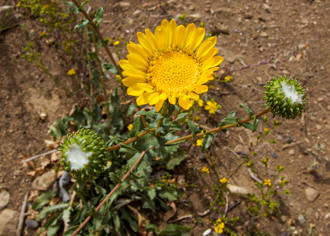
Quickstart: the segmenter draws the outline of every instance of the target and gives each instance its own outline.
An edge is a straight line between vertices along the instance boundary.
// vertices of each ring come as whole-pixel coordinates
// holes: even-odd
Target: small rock
[[[265,32],[261,32],[260,35],[260,37],[265,38],[269,37],[267,36],[269,35]]]
[[[249,150],[248,151],[248,147],[246,146],[244,146],[240,144],[239,144],[234,148],[234,152],[241,155],[247,155]]]
[[[118,6],[125,10],[130,7],[131,4],[128,2],[127,2],[122,1],[118,3]]]
[[[204,231],[202,235],[205,236],[207,236],[211,234],[212,230],[213,229],[208,229]]]
[[[35,190],[39,190],[44,191],[48,189],[53,183],[56,179],[56,174],[55,170],[50,170],[52,171],[47,172],[40,176],[35,179],[32,183],[32,188]]]
[[[9,202],[10,196],[9,192],[5,191],[7,190],[2,190],[0,193],[0,209],[2,209],[6,207],[7,206]]]
[[[301,214],[300,214],[297,219],[298,223],[302,226],[304,226],[306,221],[305,220],[304,216]]]
[[[138,9],[134,11],[132,15],[135,16],[139,15],[141,12],[142,11]]]
[[[202,16],[201,15],[200,13],[194,13],[196,14],[191,14],[186,17],[189,19],[196,20],[200,20]]]
[[[231,8],[223,7],[219,7],[221,8],[214,9],[214,13],[216,13],[226,15],[232,15],[236,13],[236,11]]]
[[[325,213],[325,218],[324,216],[325,220],[326,220],[330,219],[330,213],[329,211],[326,215]]]
[[[278,157],[278,156],[275,152],[271,151],[270,153],[273,158],[277,159]]]
[[[280,218],[282,222],[283,223],[284,223],[288,220],[288,216],[284,215],[283,214]]]
[[[32,219],[26,219],[25,224],[29,229],[34,230],[38,228],[39,224],[36,220]]]
[[[269,13],[270,13],[270,6],[267,4],[263,4],[263,6],[266,12]]]
[[[295,150],[294,149],[290,149],[288,153],[288,154],[292,156],[295,155]]]
[[[235,185],[229,184],[227,184],[227,187],[231,193],[238,194],[246,195],[247,194],[252,193],[249,190],[243,187]]]
[[[8,29],[15,27],[18,23],[17,17],[15,15],[15,10],[14,6],[4,5],[2,6],[0,6],[0,33]]]
[[[320,192],[316,190],[313,188],[309,187],[305,189],[305,195],[308,201],[312,202],[316,200],[320,193],[318,193]]]
[[[19,213],[16,211],[10,209],[6,209],[2,211],[0,215],[0,235],[15,235],[16,233],[16,228],[17,226]]]
[[[39,117],[42,121],[46,120],[47,116],[48,115],[44,112],[40,112],[42,113],[39,113]]]

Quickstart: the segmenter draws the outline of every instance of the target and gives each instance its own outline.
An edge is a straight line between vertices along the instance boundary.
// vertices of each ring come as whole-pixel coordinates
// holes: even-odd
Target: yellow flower
[[[195,118],[196,121],[200,120],[200,116],[198,115],[196,115]]]
[[[44,31],[40,33],[40,37],[42,37],[47,36],[47,32]]]
[[[127,127],[128,130],[131,131],[133,127],[133,124],[129,124]]]
[[[207,101],[205,108],[206,111],[207,109],[210,114],[215,114],[218,109],[218,108],[222,107],[215,101],[214,100],[210,101]]]
[[[67,75],[72,76],[76,74],[76,70],[75,72],[74,68],[71,68],[67,73]]]
[[[198,102],[199,107],[202,107],[204,105],[204,101],[201,99],[199,99]]]
[[[228,180],[224,177],[218,181],[221,181],[219,182],[223,184],[227,183]]]
[[[196,146],[202,146],[203,142],[203,138],[196,140]]]
[[[197,28],[194,24],[190,24],[186,27],[182,25],[177,25],[175,20],[169,21],[163,20],[160,26],[157,26],[154,34],[147,28],[144,33],[138,32],[137,37],[140,44],[130,42],[127,46],[128,53],[127,60],[121,60],[119,64],[123,70],[124,79],[121,82],[128,87],[127,94],[132,96],[136,96],[137,105],[155,105],[156,111],[160,110],[164,102],[168,100],[170,104],[179,104],[179,106],[187,110],[192,106],[194,102],[199,100],[199,94],[207,92],[208,86],[204,84],[213,79],[213,72],[217,70],[219,65],[224,59],[218,55],[218,49],[214,47],[216,43],[216,37],[211,37],[203,41],[205,34],[205,28]]]
[[[265,179],[264,182],[264,186],[269,186],[270,188],[272,184],[270,179]]]
[[[120,43],[120,41],[116,41],[112,44],[115,46],[119,45]]]
[[[254,164],[253,163],[249,161],[249,162],[246,163],[247,168],[248,167],[250,167]]]
[[[217,220],[214,225],[215,225],[215,229],[214,227],[215,232],[220,233],[218,234],[222,234],[223,232],[223,228],[224,230],[225,225],[220,218],[218,219]]]
[[[232,80],[232,76],[228,76],[230,75],[226,76],[225,75],[224,82],[226,82],[227,83],[231,81]]]
[[[205,166],[200,170],[204,173],[209,174],[210,173],[209,169]]]
[[[264,133],[266,136],[269,132],[269,129],[265,127],[264,129]]]

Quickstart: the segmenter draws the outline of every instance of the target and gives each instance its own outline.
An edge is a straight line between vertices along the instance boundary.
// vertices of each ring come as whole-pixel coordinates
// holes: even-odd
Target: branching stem
[[[147,151],[143,151],[139,157],[128,171],[122,178],[121,180],[112,190],[104,199],[95,209],[95,212],[98,212],[103,205],[107,202],[114,193],[120,186],[129,176],[131,173],[138,165],[144,156],[146,152]],[[73,233],[72,236],[76,236],[80,231],[82,229],[83,229],[90,220],[92,217],[91,215],[87,217]]]

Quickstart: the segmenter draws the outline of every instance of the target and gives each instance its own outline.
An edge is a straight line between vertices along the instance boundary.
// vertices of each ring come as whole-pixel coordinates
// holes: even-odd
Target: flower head
[[[130,132],[131,131],[133,127],[133,124],[132,123],[128,125],[127,128]]]
[[[130,42],[127,46],[128,54],[126,59],[119,62],[125,78],[121,82],[128,87],[127,94],[138,97],[136,101],[138,105],[142,105],[146,104],[155,105],[156,111],[159,111],[165,101],[168,100],[170,104],[179,104],[179,106],[187,110],[192,106],[194,102],[199,100],[199,94],[207,92],[208,86],[204,84],[213,79],[213,72],[217,70],[219,65],[224,59],[218,55],[218,49],[214,47],[216,43],[216,37],[211,37],[203,41],[205,34],[205,28],[197,28],[194,24],[190,24],[186,27],[182,25],[177,25],[175,20],[169,21],[163,20],[160,26],[157,26],[154,33],[147,28],[144,33],[138,32],[137,37],[140,44]]]
[[[221,222],[223,221],[219,218],[218,218],[215,223],[214,226],[216,227],[214,228],[215,232],[216,232],[220,234],[224,233],[223,232],[223,230],[225,226],[224,222]]]
[[[208,100],[205,106],[205,110],[209,110],[207,111],[211,114],[215,114],[218,109],[222,107],[215,101],[213,100],[209,101]]]
[[[104,142],[104,140],[91,130],[85,129],[81,129],[73,134],[65,137],[59,149],[62,153],[62,159],[60,162],[64,169],[70,172],[77,177],[85,177],[90,178],[97,177],[106,166],[108,161],[109,161],[106,156],[107,147]]]
[[[224,177],[218,181],[221,182],[219,183],[226,184],[228,180],[228,179]]]
[[[296,116],[300,115],[305,108],[306,101],[305,100],[306,95],[301,85],[295,80],[291,78],[290,79],[285,76],[278,76],[278,78],[274,78],[270,81],[269,81],[265,87],[266,91],[265,92],[265,97],[267,104],[274,115],[279,115],[287,119],[291,118],[295,118]]]
[[[209,169],[205,166],[200,170],[204,173],[209,174],[210,173]]]
[[[270,179],[265,179],[264,182],[264,186],[272,187],[271,186],[272,184]]]
[[[203,142],[204,139],[202,138],[197,140],[196,141],[196,146],[202,146]]]
[[[76,72],[74,68],[71,68],[67,73],[67,75],[72,76],[76,74]]]

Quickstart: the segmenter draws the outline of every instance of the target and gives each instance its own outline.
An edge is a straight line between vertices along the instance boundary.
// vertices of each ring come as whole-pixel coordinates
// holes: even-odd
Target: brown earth
[[[272,76],[283,75],[292,76],[302,83],[306,89],[309,102],[306,111],[301,118],[294,120],[279,120],[284,124],[262,139],[265,141],[250,148],[250,152],[256,151],[257,155],[251,158],[255,163],[260,178],[272,178],[278,164],[285,167],[283,174],[290,182],[288,186],[291,192],[290,196],[281,195],[284,205],[282,218],[260,220],[259,230],[268,231],[272,235],[290,235],[295,229],[299,235],[312,235],[307,232],[325,236],[330,234],[330,177],[329,142],[330,126],[328,117],[330,112],[329,96],[330,86],[329,76],[330,50],[330,5],[329,1],[296,0],[284,1],[231,1],[227,0],[211,1],[172,1],[110,1],[96,1],[92,3],[94,7],[104,6],[104,20],[101,29],[106,37],[121,38],[128,41],[136,41],[136,32],[141,31],[148,27],[153,30],[164,18],[171,19],[185,13],[187,22],[204,23],[207,31],[219,32],[217,47],[224,58],[223,68],[237,69],[245,65],[255,64],[264,60],[280,59],[276,65],[270,64],[234,72],[232,84],[224,84],[214,80],[211,84],[215,86],[208,94],[224,107],[214,118],[208,118],[206,113],[201,114],[201,121],[211,128],[215,125],[214,121],[221,119],[234,109],[242,117],[246,115],[239,106],[243,102],[257,111],[262,110],[263,98],[263,86]],[[20,58],[27,41],[31,40],[35,23],[33,19],[26,18],[20,20],[20,26],[0,34],[0,138],[1,142],[0,155],[0,189],[7,189],[11,196],[7,208],[19,210],[23,197],[30,190],[31,180],[27,176],[28,169],[22,165],[23,158],[47,151],[43,140],[49,139],[48,128],[51,123],[69,111],[74,103],[79,101],[72,90],[65,91],[36,68]],[[211,226],[218,216],[212,213],[202,217],[197,214],[210,208],[210,190],[214,181],[199,170],[208,163],[195,153],[184,163],[185,177],[188,184],[187,193],[181,197],[188,200],[190,206],[178,211],[178,215],[193,214],[194,221],[186,221],[193,226],[194,235],[200,235]],[[255,142],[256,134],[251,134],[240,127],[224,134],[217,134],[210,153],[216,160],[219,175],[228,177],[243,160],[234,151],[240,143],[246,150],[251,142]],[[70,67],[66,64],[62,64],[52,47],[44,47],[43,52],[53,73],[64,78],[62,83],[67,83],[66,72]],[[256,192],[253,182],[244,165],[229,181],[230,184],[239,185]],[[320,194],[313,202],[306,198],[305,191],[310,186]],[[230,212],[229,217],[243,215],[245,206],[240,206]],[[258,161],[266,156],[270,158],[270,168],[266,171]],[[42,111],[48,115],[44,121],[39,118]],[[276,153],[275,158],[270,155],[271,151]],[[270,144],[269,140],[275,140],[276,144]],[[230,206],[235,199],[229,199]],[[244,219],[248,226],[250,219]],[[318,152],[317,144],[321,146]],[[305,222],[301,221],[303,215]]]

